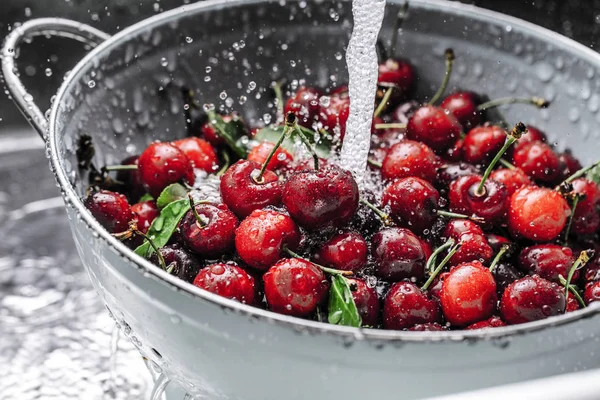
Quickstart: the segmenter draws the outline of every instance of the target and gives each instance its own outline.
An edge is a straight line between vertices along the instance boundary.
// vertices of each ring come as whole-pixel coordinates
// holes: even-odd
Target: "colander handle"
[[[94,48],[111,36],[88,25],[62,18],[41,18],[30,20],[15,28],[6,38],[1,50],[0,57],[2,61],[2,72],[5,85],[16,105],[32,126],[36,129],[40,136],[44,139],[47,131],[48,121],[44,114],[34,102],[32,97],[27,91],[20,79],[17,70],[15,60],[17,56],[19,47],[24,38],[39,36],[55,36],[77,40]]]

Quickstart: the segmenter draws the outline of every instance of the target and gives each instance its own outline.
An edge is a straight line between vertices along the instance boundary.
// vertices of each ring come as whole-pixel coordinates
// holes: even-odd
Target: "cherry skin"
[[[489,318],[489,319],[472,324],[466,327],[465,330],[470,330],[487,329],[501,327],[506,326],[506,324],[502,321],[501,317],[493,316]]]
[[[580,305],[576,298],[572,295],[571,294],[567,300],[567,303],[565,313],[576,311],[580,309]]]
[[[255,301],[255,283],[254,278],[241,268],[236,265],[228,263],[216,263],[206,267],[199,272],[193,281],[193,285],[226,298],[235,300],[245,304],[253,304]]]
[[[533,184],[531,180],[522,170],[518,168],[512,169],[505,168],[501,168],[493,171],[490,175],[490,179],[503,184],[507,190],[508,196],[511,196],[514,192],[523,187]]]
[[[569,152],[563,152],[558,155],[559,163],[559,173],[557,179],[557,184],[563,181],[576,172],[582,168],[581,163]]]
[[[319,101],[321,94],[316,88],[306,87],[300,87],[293,98],[292,96],[286,103],[284,111],[284,115],[292,111],[297,117],[298,124],[310,129],[317,118],[320,108]]]
[[[118,193],[105,190],[101,190],[89,194],[84,201],[84,204],[94,217],[105,229],[111,233],[119,233],[129,230],[129,222],[135,217],[129,204],[125,196]]]
[[[425,144],[410,140],[403,140],[390,148],[382,163],[381,173],[384,180],[391,180],[413,176],[421,178],[431,182],[435,180],[439,163],[438,158],[431,149]]]
[[[480,124],[481,120],[481,113],[476,109],[480,102],[479,96],[472,92],[463,91],[454,93],[446,97],[441,104],[441,108],[442,108],[450,112],[461,124],[466,130],[470,129]]]
[[[490,317],[495,311],[497,302],[496,285],[494,278],[491,272],[478,261],[472,261],[472,262],[460,264],[452,269],[443,282],[442,287],[440,300],[443,313],[447,321],[456,326],[466,326]]]
[[[463,139],[460,139],[455,142],[453,146],[447,150],[443,157],[445,161],[455,162],[459,162],[463,159],[464,151],[464,143]]]
[[[165,187],[173,183],[182,181],[190,185],[194,184],[194,175],[192,165],[187,156],[178,148],[170,143],[160,142],[154,142],[149,145],[140,156],[138,160],[138,169],[140,178],[148,192],[156,199]]]
[[[511,149],[513,152],[518,150],[521,147],[529,143],[534,142],[546,142],[547,138],[546,134],[542,131],[528,124],[527,129],[527,134],[524,135],[513,145]]]
[[[450,148],[459,137],[463,128],[453,115],[441,108],[433,106],[427,105],[417,109],[408,122],[406,132],[408,138],[413,140],[420,141],[424,143],[436,151],[442,151]]]
[[[471,175],[477,175],[481,172],[477,167],[471,164],[460,162],[462,163],[449,163],[439,168],[437,174],[436,181],[436,185],[440,190],[444,189],[448,189],[451,184],[456,180],[461,177]]]
[[[265,162],[275,146],[276,145],[268,141],[264,141],[253,147],[247,157],[247,160],[262,164]],[[293,160],[293,156],[283,148],[279,147],[267,165],[266,169],[273,171],[288,167]]]
[[[530,177],[537,181],[551,183],[555,181],[559,173],[559,157],[553,152],[552,148],[543,142],[535,141],[521,146],[513,152],[513,164],[524,171]]]
[[[371,240],[372,246],[372,255],[376,265],[376,275],[382,279],[393,282],[399,281],[405,279],[410,279],[423,280],[425,272],[424,269],[427,261],[423,247],[419,238],[407,229],[401,228],[387,228],[375,234]]]
[[[596,281],[590,283],[586,285],[583,298],[586,305],[588,305],[593,302],[600,301],[600,281]],[[571,297],[573,296],[568,296]]]
[[[264,173],[260,182],[256,180],[261,168],[261,164],[253,161],[243,160],[239,160],[228,169],[223,175],[220,184],[221,197],[223,201],[238,217],[243,218],[251,214],[253,210],[261,209],[267,206],[278,206],[281,202],[282,185],[278,177],[274,172],[267,170]]]
[[[207,257],[214,257],[222,255],[233,249],[235,237],[235,232],[238,225],[238,220],[234,214],[223,204],[197,204],[194,208],[199,217],[202,222],[197,221],[196,217],[192,210],[188,211],[184,216],[179,225],[180,232],[183,243],[194,253]]]
[[[358,209],[359,197],[358,186],[351,173],[338,167],[333,166],[323,167],[318,171],[306,171],[297,173],[289,177],[284,185],[282,197],[282,202],[294,220],[308,230],[316,230],[331,227],[339,227],[349,222]]]
[[[284,255],[283,251],[284,245],[291,250],[297,250],[301,239],[300,231],[294,222],[288,215],[272,210],[255,210],[252,214],[242,221],[236,231],[235,242],[236,249],[240,257],[245,263],[254,268],[261,270],[266,270],[280,259]]]
[[[552,244],[542,244],[524,248],[519,255],[519,267],[530,274],[536,274],[547,280],[559,283],[559,275],[566,279],[571,268],[575,261],[574,253],[570,248]],[[579,277],[579,271],[576,271],[572,281],[575,282]]]
[[[489,125],[485,126],[480,126],[472,129],[465,135],[463,146],[463,157],[466,162],[476,164],[480,164],[488,162],[496,155],[503,146],[507,137],[506,132],[501,127],[494,125]]]
[[[487,242],[482,230],[479,226],[470,220],[460,219],[456,219],[450,221],[447,225],[444,232],[444,237],[453,238],[460,246],[457,251],[450,260],[451,265],[456,265],[461,263],[465,263],[477,260],[481,260],[485,263],[489,262],[493,256],[493,251]]]
[[[213,147],[209,142],[195,137],[190,137],[175,141],[171,143],[181,150],[187,157],[193,167],[204,171],[208,173],[211,173],[217,170],[219,162]]]
[[[223,146],[226,143],[219,133],[210,122],[206,122],[201,128],[201,132],[205,140],[215,147]],[[230,115],[222,115],[221,118],[225,123],[229,123],[233,121],[238,118],[236,115],[228,114]]]
[[[457,213],[461,213],[469,215],[475,215],[484,219],[488,222],[493,222],[505,217],[507,210],[509,196],[506,187],[500,183],[491,179],[486,180],[484,184],[484,192],[481,196],[477,193],[478,187],[482,179],[480,175],[467,175],[459,178],[450,185],[448,196],[450,210]]]
[[[508,246],[509,248],[507,256],[513,252],[514,248],[514,243],[506,237],[491,233],[485,233],[485,237],[488,243],[493,250],[494,253],[498,253],[503,246]]]
[[[553,316],[565,313],[566,304],[563,287],[535,275],[522,278],[514,282],[505,290],[500,303],[500,309],[503,320],[509,324],[519,324],[543,319]]]
[[[323,272],[313,264],[301,259],[294,258],[290,259],[283,259],[271,267],[263,276],[265,297],[271,310],[283,314],[301,317],[307,316],[314,312],[319,304],[325,299],[329,285]]]
[[[441,322],[441,317],[438,303],[423,292],[415,285],[409,282],[398,282],[391,287],[384,300],[383,313],[383,324],[386,329],[402,330],[410,328],[418,324],[435,323]]]
[[[147,192],[140,178],[139,170],[135,170],[121,170],[117,172],[116,178],[120,183],[122,181],[125,191],[121,192],[126,195],[131,204],[135,202]],[[121,165],[138,165],[139,156],[129,156],[121,162]]]
[[[557,192],[551,189],[532,186],[527,186],[518,190],[511,196],[508,211],[508,225],[509,229],[514,236],[521,237],[531,240],[541,242],[546,242],[554,240],[565,227],[570,211],[569,205],[563,197]]]
[[[137,227],[142,233],[146,233],[154,220],[160,213],[154,201],[150,200],[134,204],[131,208],[132,212],[134,213],[137,220]]]
[[[585,266],[583,276],[583,282],[587,283],[596,281],[600,281],[600,252],[596,248],[596,254]]]
[[[498,295],[501,296],[506,288],[515,281],[522,278],[525,274],[510,263],[499,262],[495,267],[493,271],[494,278],[496,282]]]
[[[407,61],[390,58],[379,64],[378,71],[378,85],[385,87],[394,87],[390,101],[393,104],[407,97],[412,87],[415,80],[415,76],[413,68]]]
[[[340,137],[342,140],[345,134],[347,120],[349,116],[350,108],[350,100],[348,92],[340,92],[342,93],[332,94],[329,98],[329,103],[327,106],[323,105],[320,108],[318,116],[318,121],[326,131],[332,134],[336,134],[339,132]]]
[[[362,321],[362,325],[365,326],[376,327],[379,318],[380,304],[379,298],[375,288],[371,287],[362,279],[358,279],[348,278],[348,281],[355,304]]]
[[[365,240],[358,232],[344,232],[334,236],[324,244],[314,257],[314,261],[319,264],[335,269],[340,270],[357,272],[365,266],[367,262],[368,248]]]
[[[439,302],[440,301],[441,291],[443,284],[444,279],[449,275],[449,272],[442,272],[435,278],[428,291],[431,297],[435,299]]]
[[[438,323],[426,323],[424,324],[419,324],[413,326],[413,327],[406,329],[409,331],[445,331],[449,330],[447,327],[443,326]]]
[[[174,265],[174,268],[172,274],[187,282],[191,283],[201,269],[200,261],[189,251],[180,245],[176,243],[174,244],[169,244],[160,248],[159,250],[164,259],[165,263],[167,267]],[[159,265],[159,261],[156,253],[153,253],[149,260],[156,265]]]
[[[407,227],[418,233],[422,233],[426,230],[430,230],[437,217],[436,211],[440,197],[438,191],[428,182],[422,179],[415,177],[407,177],[395,181],[384,190],[382,198],[382,203],[390,209],[389,215],[401,226]]]
[[[600,202],[600,189],[596,183],[590,180],[583,178],[578,178],[572,182],[573,188],[573,192],[584,196],[580,198],[574,212],[574,217],[571,229],[574,233],[582,235],[591,234],[599,230],[600,224],[600,216],[599,212]]]

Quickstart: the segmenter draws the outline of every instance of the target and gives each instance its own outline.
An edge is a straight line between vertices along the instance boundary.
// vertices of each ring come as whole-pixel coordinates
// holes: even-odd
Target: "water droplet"
[[[164,57],[162,57],[160,61],[161,66],[166,67],[167,67],[169,63],[168,64],[168,60]]]
[[[52,70],[50,68],[46,68],[45,71],[45,75],[48,77],[52,76]]]
[[[554,68],[549,64],[545,62],[541,62],[537,64],[536,68],[536,72],[539,79],[543,82],[547,82],[551,80],[554,74]]]
[[[187,43],[191,43],[193,42],[193,38],[188,36],[185,38],[185,39]]]
[[[223,91],[219,94],[219,98],[222,100],[225,100],[227,97],[227,93],[224,91]]]
[[[568,114],[569,121],[573,122],[577,122],[580,118],[580,113],[578,109],[574,107],[572,108],[571,108]]]
[[[96,82],[94,80],[90,80],[88,83],[88,87],[90,88],[94,88],[96,86]]]

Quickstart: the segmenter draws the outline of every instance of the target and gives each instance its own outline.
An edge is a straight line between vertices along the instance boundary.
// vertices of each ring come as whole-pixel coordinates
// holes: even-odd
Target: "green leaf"
[[[210,109],[207,113],[210,122],[216,130],[218,135],[224,139],[228,146],[234,152],[241,158],[245,158],[247,155],[247,149],[244,147],[239,145],[238,141],[245,133],[243,122],[234,119],[229,122],[225,122],[222,117]]]
[[[318,142],[315,147],[315,132],[306,128],[300,127],[301,130],[314,147],[318,157],[327,158],[330,152],[332,145],[330,138],[326,135],[320,135]],[[284,129],[283,125],[278,127],[266,127],[259,130],[254,137],[255,140],[261,141],[265,140],[276,144]],[[284,140],[281,146],[287,151],[293,155],[295,151],[295,139],[296,133],[292,130],[292,134]]]
[[[352,295],[348,280],[340,275],[332,275],[332,282],[329,299],[329,308],[328,321],[332,324],[343,325],[355,327],[360,327],[362,322]]]
[[[162,209],[160,214],[152,223],[146,235],[151,239],[158,248],[165,246],[176,229],[179,222],[191,207],[188,199],[180,199],[172,202]],[[147,258],[151,256],[154,251],[148,242],[144,240],[144,243],[135,249],[135,253],[143,257]]]
[[[148,193],[146,193],[140,197],[138,201],[138,202],[151,201],[155,199]]]
[[[600,185],[600,165],[597,165],[589,171],[587,172],[586,177],[588,179],[594,182],[598,185]]]
[[[188,190],[182,185],[178,183],[174,183],[166,187],[159,196],[157,200],[157,208],[162,209],[174,201],[182,199],[187,198]]]

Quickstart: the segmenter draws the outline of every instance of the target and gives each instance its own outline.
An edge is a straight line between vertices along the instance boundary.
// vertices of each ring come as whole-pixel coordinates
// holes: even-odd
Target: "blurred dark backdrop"
[[[0,33],[3,38],[14,23],[33,18],[56,16],[68,18],[87,23],[107,32],[113,33],[149,16],[196,0],[18,0],[0,0]],[[600,0],[463,0],[467,3],[513,15],[554,30],[593,48],[597,47],[598,35],[600,31]],[[27,52],[20,59],[20,64],[28,67],[23,70],[23,79],[33,95],[44,108],[49,107],[49,98],[56,90],[65,73],[83,54],[82,49],[73,48],[73,44],[54,40],[47,44],[43,40],[36,40],[35,49]],[[8,130],[23,123],[23,119],[6,96],[0,94],[0,132]],[[64,46],[69,46],[69,51],[60,50]]]

